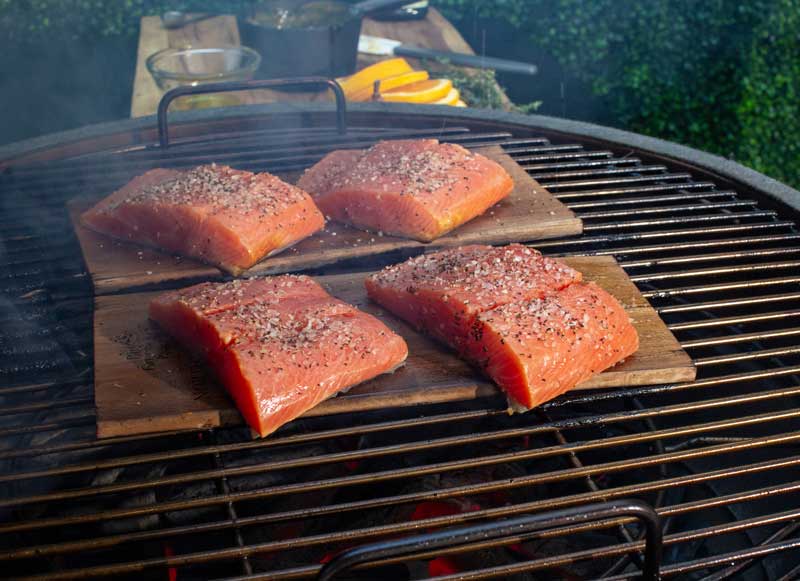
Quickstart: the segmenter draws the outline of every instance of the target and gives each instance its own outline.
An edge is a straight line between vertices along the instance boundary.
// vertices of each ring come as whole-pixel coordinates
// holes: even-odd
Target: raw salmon
[[[594,375],[620,362],[638,349],[638,335],[625,311],[615,298],[592,282],[575,284],[539,299],[509,303],[480,314],[474,325],[470,343],[464,354],[479,365],[510,397],[521,408],[530,409],[561,394]]]
[[[282,276],[223,283],[206,283],[164,294],[150,303],[150,317],[188,348],[202,353],[233,399],[248,424],[263,437],[340,391],[394,369],[404,361],[408,351],[404,340],[375,318],[329,295],[318,283],[305,276]]]
[[[455,144],[440,143],[434,139],[383,141],[366,150],[346,150],[334,151],[304,173],[297,185],[311,194],[322,211],[332,219],[366,229],[426,241],[433,240],[481,214],[508,195],[513,188],[512,178],[498,163]]]
[[[539,251],[518,244],[502,247],[471,245],[418,256],[400,264],[388,267],[366,279],[365,284],[370,297],[419,329],[460,350],[469,335],[475,317],[482,312],[507,303],[541,297],[581,280],[581,273],[560,262],[543,256]]]
[[[372,299],[417,328],[455,348],[461,356],[477,365],[505,391],[515,407],[529,409],[560,394],[593,375],[619,362],[638,349],[638,336],[624,310],[614,298],[595,284],[582,282],[581,273],[556,260],[544,257],[538,251],[516,244],[504,247],[468,246],[416,257],[368,277],[365,283],[368,294]]]
[[[324,226],[324,218],[308,194],[268,173],[255,174],[218,165],[206,165],[187,171],[155,169],[139,176],[83,214],[82,223],[89,228],[115,238],[159,248],[203,260],[237,275],[268,255],[274,254],[310,235]]]

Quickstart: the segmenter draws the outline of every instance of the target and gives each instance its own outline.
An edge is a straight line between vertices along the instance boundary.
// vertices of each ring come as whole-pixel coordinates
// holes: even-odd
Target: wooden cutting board
[[[244,276],[284,273],[329,265],[344,261],[374,256],[394,251],[415,251],[474,243],[497,244],[577,235],[582,232],[582,221],[533,179],[509,156],[497,146],[475,150],[497,161],[508,171],[514,180],[515,187],[509,197],[482,215],[429,244],[391,236],[381,236],[332,222],[322,231],[278,255],[267,258],[247,271]],[[108,294],[131,288],[143,288],[156,285],[160,288],[184,286],[200,280],[223,280],[226,275],[216,268],[190,259],[185,259],[143,247],[119,242],[88,230],[79,224],[79,214],[98,200],[77,199],[70,202],[70,212],[96,294]],[[289,181],[295,182],[296,176],[282,176]]]
[[[147,318],[148,303],[158,292],[97,297],[94,324],[95,365],[95,397],[99,437],[242,424],[242,419],[222,388],[198,359],[189,355]],[[321,415],[416,404],[465,400],[498,394],[498,389],[445,347],[426,338],[367,299],[362,283],[367,273],[322,276],[317,279],[334,295],[378,317],[406,339],[410,352],[406,365],[392,374],[384,375],[355,387],[345,394],[329,399],[306,414]],[[610,292],[626,307],[640,336],[640,350],[622,364],[593,377],[576,389],[621,387],[694,380],[695,370],[691,360],[653,309],[612,257],[575,257],[564,260]]]

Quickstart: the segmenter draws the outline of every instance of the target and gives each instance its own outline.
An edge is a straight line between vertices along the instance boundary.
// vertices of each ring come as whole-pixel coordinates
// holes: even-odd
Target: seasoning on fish
[[[203,355],[235,402],[246,421],[260,436],[265,436],[340,391],[384,373],[392,371],[406,360],[408,350],[404,340],[374,317],[329,295],[318,283],[305,276],[284,275],[275,277],[233,281],[226,283],[205,283],[159,296],[150,303],[150,317],[186,347]]]
[[[623,360],[638,349],[638,336],[625,311],[614,298],[595,284],[583,282],[581,273],[559,261],[544,257],[537,251],[517,244],[504,247],[467,246],[419,256],[370,276],[365,283],[370,298],[419,329],[456,349],[460,355],[478,366],[506,392],[514,407],[529,409],[563,393],[593,375]]]
[[[324,218],[307,193],[268,173],[255,174],[212,163],[186,171],[155,169],[135,178],[82,215],[82,223],[90,229],[126,241],[154,247],[203,260],[233,274],[239,274],[265,257],[279,252],[316,232],[324,226]]]
[[[416,328],[460,350],[469,334],[475,317],[486,310],[511,302],[541,297],[581,280],[581,273],[558,261],[545,257],[538,251],[519,244],[513,244],[503,247],[471,245],[418,256],[399,264],[388,267],[368,278],[365,283],[369,297],[410,323]]]
[[[622,361],[638,349],[638,335],[625,311],[615,298],[593,282],[575,284],[539,299],[509,303],[480,314],[474,323],[469,345],[464,351],[466,357],[480,366],[492,380],[504,389],[511,399],[521,408],[530,409],[563,393],[594,375]]]
[[[513,179],[497,162],[455,144],[441,143],[434,139],[383,141],[366,150],[341,150],[332,152],[304,173],[298,182],[299,187],[309,192],[325,215],[335,220],[365,229],[425,241],[431,241],[485,212],[489,208],[509,195],[513,188]]]

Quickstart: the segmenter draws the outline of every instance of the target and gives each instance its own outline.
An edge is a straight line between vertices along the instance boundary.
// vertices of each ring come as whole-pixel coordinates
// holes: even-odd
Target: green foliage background
[[[794,186],[800,185],[800,0],[592,0],[436,0],[446,15],[465,26],[474,16],[499,19],[529,36],[530,42],[552,54],[567,72],[589,83],[595,96],[605,102],[615,125],[641,133],[681,142],[734,159]]]
[[[787,183],[800,187],[800,0],[521,0],[433,0],[458,25],[467,26],[473,17],[494,18],[530,38],[530,43],[551,54],[568,73],[588,83],[595,97],[603,101],[617,126],[687,144],[730,157]],[[239,12],[257,0],[38,0],[0,0],[0,40],[6,47],[33,42],[99,37],[130,37],[136,34],[139,17],[171,9]]]
[[[141,16],[161,13],[166,10],[233,12],[252,4],[253,0],[187,0],[179,1],[159,0],[0,0],[0,42],[15,42],[27,43],[56,38],[63,39],[77,39],[96,36],[132,36],[136,34]]]

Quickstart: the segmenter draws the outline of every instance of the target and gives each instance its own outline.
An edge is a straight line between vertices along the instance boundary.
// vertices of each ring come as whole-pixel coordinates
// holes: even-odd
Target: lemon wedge
[[[379,93],[407,85],[426,80],[430,77],[427,71],[411,71],[379,80]],[[373,86],[354,93],[347,98],[353,101],[367,101],[372,99],[374,91],[374,82]]]
[[[395,58],[378,62],[363,69],[348,77],[337,79],[348,99],[352,99],[352,95],[360,91],[369,90],[371,92],[374,82],[406,73],[412,72],[412,68],[404,58]]]
[[[381,100],[393,102],[430,103],[445,98],[453,87],[451,81],[447,79],[429,79],[422,81],[416,82],[390,90],[381,92]]]
[[[448,105],[455,106],[460,100],[460,94],[458,90],[453,87],[443,98],[432,102],[432,104],[443,105]]]

